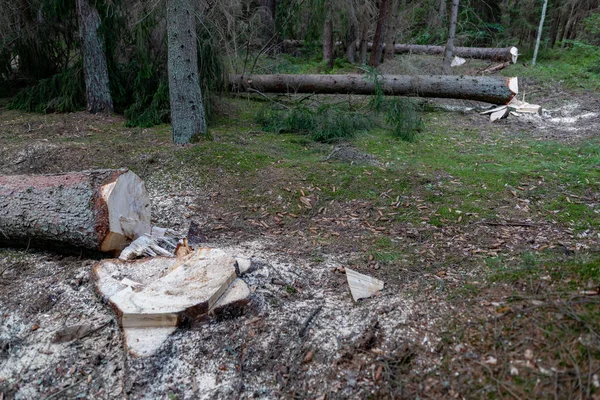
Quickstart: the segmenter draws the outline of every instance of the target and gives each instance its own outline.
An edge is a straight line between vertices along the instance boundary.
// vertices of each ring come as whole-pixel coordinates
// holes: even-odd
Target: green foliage
[[[370,125],[370,121],[366,116],[331,105],[323,105],[314,110],[304,106],[299,106],[286,110],[267,108],[260,111],[256,117],[256,121],[263,126],[264,131],[278,133],[288,133],[292,132],[310,135],[313,140],[321,142],[330,142],[354,136],[357,132],[367,129]]]
[[[416,139],[417,134],[423,129],[423,122],[420,113],[420,108],[413,99],[405,98],[401,98],[399,99],[394,99],[388,102],[388,107],[385,114],[386,121],[392,126],[392,131],[393,135],[405,141],[412,142]]]
[[[264,131],[277,133],[288,132],[293,132],[309,134],[314,141],[328,142],[352,137],[358,133],[374,126],[381,122],[381,116],[395,137],[412,142],[423,127],[423,122],[420,115],[421,109],[413,99],[386,98],[383,94],[383,90],[379,77],[379,72],[369,66],[365,70],[365,79],[375,83],[375,94],[369,97],[367,112],[361,112],[354,109],[345,104],[324,104],[311,108],[303,105],[299,105],[283,110],[281,105],[274,107],[268,107],[260,111],[256,118],[257,123],[261,124]]]
[[[600,71],[600,47],[594,46],[578,41],[565,41],[565,48],[549,49],[541,50],[538,56],[538,62],[534,68],[529,67],[519,63],[512,66],[509,71],[503,71],[504,74],[511,74],[509,76],[530,77],[541,82],[559,82],[568,88],[592,90],[596,90],[600,89],[600,75],[595,71]]]
[[[40,80],[37,84],[23,90],[16,95],[8,105],[8,109],[16,109],[29,112],[39,112],[43,113],[52,112],[71,112],[80,110],[84,108],[86,103],[85,94],[85,89],[83,83],[83,74],[81,65],[77,65],[68,69],[49,78]]]
[[[135,94],[136,101],[124,112],[127,119],[126,126],[131,127],[149,127],[170,121],[170,109],[168,84],[165,80],[159,81],[156,90],[152,93],[147,91],[147,87],[143,87],[139,79],[137,85],[139,92]]]

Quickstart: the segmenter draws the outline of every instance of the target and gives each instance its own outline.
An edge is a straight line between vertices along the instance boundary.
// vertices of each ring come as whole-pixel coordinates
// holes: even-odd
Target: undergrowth
[[[16,95],[8,105],[9,109],[21,110],[28,112],[38,112],[42,113],[55,112],[71,112],[81,110],[85,107],[86,102],[85,97],[85,89],[83,83],[83,72],[80,64],[68,69],[49,78],[40,80],[37,84],[23,90]]]
[[[369,128],[371,122],[367,115],[346,110],[330,105],[323,105],[314,109],[304,106],[299,106],[289,109],[283,110],[279,110],[271,108],[263,108],[258,114],[256,118],[257,122],[263,126],[264,131],[276,133],[303,133],[309,135],[313,140],[323,142],[329,142],[344,138],[350,137],[362,130]]]
[[[384,96],[377,70],[369,69],[364,78],[375,83],[375,93],[369,99],[367,106],[363,109],[358,109],[350,106],[346,103],[319,103],[315,106],[309,106],[301,104],[287,106],[280,103],[274,103],[262,109],[257,115],[255,119],[262,127],[263,131],[278,133],[299,133],[309,135],[313,140],[321,142],[329,142],[352,137],[358,133],[374,127],[382,126],[390,131],[392,135],[404,141],[413,142],[423,127],[423,123],[420,112],[422,111],[417,102],[408,98],[390,98]]]

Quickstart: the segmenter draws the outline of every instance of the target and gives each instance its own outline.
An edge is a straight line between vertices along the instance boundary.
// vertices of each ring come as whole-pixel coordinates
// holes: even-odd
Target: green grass
[[[550,85],[557,83],[572,89],[600,90],[600,47],[588,45],[580,42],[569,42],[566,48],[548,49],[540,51],[535,67],[530,65],[531,53],[521,56],[518,63],[504,71],[504,75],[508,76],[531,77],[541,84]]]

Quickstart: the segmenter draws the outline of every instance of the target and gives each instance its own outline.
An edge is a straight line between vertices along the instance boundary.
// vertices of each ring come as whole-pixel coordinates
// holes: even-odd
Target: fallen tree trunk
[[[105,252],[119,252],[133,239],[151,231],[150,200],[142,180],[131,171],[123,170],[99,170],[50,175],[0,176],[0,246],[17,246],[40,247],[59,249],[87,249]]]
[[[512,47],[498,48],[457,47],[454,47],[453,55],[460,57],[467,58],[485,59],[493,61],[504,62],[508,61],[516,64],[518,57],[518,51],[517,47],[511,46]],[[418,45],[408,44],[394,44],[394,50],[396,54],[406,53],[436,55],[440,55],[444,54],[445,46]],[[289,50],[290,48],[301,47],[305,44],[303,40],[283,40],[283,48]],[[373,45],[370,41],[367,45],[367,50],[371,51]],[[360,46],[360,42],[356,42],[357,50]],[[340,45],[342,42],[336,42],[335,45]]]
[[[378,82],[384,95],[448,98],[476,100],[496,104],[507,104],[518,92],[518,78],[461,76],[451,76],[429,75],[417,76],[387,75],[380,78]],[[371,95],[376,93],[376,83],[366,79],[364,75],[290,75],[277,74],[273,75],[231,75],[230,84],[233,90],[244,91],[258,91],[264,93],[307,93],[330,94],[356,94]]]
[[[518,50],[516,47],[496,48],[457,47],[454,46],[453,55],[460,57],[467,58],[485,59],[495,61],[509,61],[516,64],[518,57]],[[444,54],[445,46],[439,46],[418,45],[402,44],[397,44],[393,47],[395,48],[395,53],[402,53],[425,54],[433,55]]]

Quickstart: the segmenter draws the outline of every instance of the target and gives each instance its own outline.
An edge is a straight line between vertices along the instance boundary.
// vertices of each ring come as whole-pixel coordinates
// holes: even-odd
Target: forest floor
[[[96,261],[83,255],[67,256],[35,249],[0,249],[0,399],[101,398],[295,398],[299,399],[376,398],[593,398],[600,399],[600,108],[600,97],[589,92],[569,90],[529,79],[520,82],[529,102],[543,105],[544,115],[512,117],[494,123],[475,112],[425,111],[424,128],[415,143],[402,142],[378,126],[342,144],[320,144],[301,135],[262,133],[253,116],[266,103],[246,96],[220,100],[220,116],[211,129],[213,140],[186,146],[171,145],[170,127],[124,128],[124,118],[79,113],[39,115],[0,109],[0,174],[54,173],[97,168],[129,168],[145,180],[152,199],[154,224],[186,233],[192,220],[200,225],[205,244],[260,261],[260,268],[244,278],[252,289],[251,304],[242,317],[208,322],[199,328],[177,330],[154,356],[135,359],[124,350],[121,333],[111,310],[95,292],[89,269]],[[353,303],[342,267],[350,267],[385,281],[381,295]],[[84,338],[64,343],[51,342],[56,330],[85,322],[99,328]],[[466,107],[470,102],[438,101]]]

